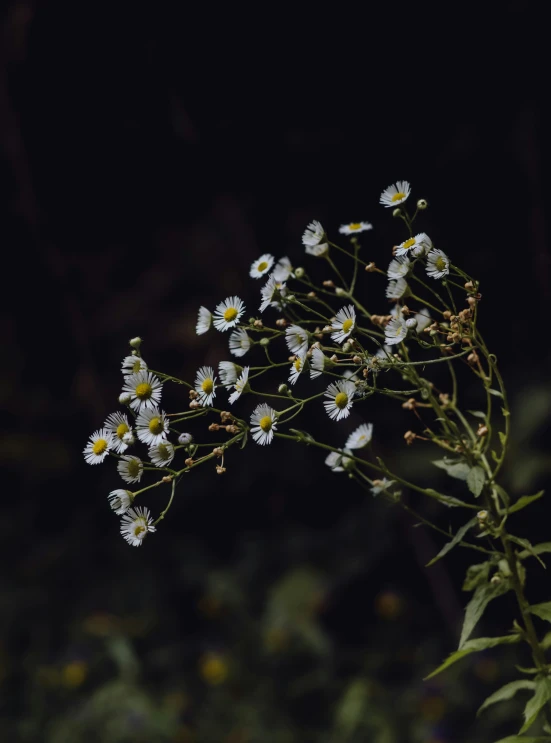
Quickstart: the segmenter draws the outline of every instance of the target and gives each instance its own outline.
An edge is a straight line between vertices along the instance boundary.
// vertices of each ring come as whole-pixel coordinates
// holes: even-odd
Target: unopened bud
[[[475,287],[472,281],[469,281],[465,283],[464,288],[468,291],[474,291]]]
[[[278,393],[281,394],[285,394],[288,390],[288,385],[284,383],[282,384],[280,384],[278,388]]]
[[[495,573],[490,580],[490,583],[495,584],[501,583],[502,582],[502,578],[500,574],[499,573]]]
[[[467,299],[467,301],[470,307],[473,308],[476,306],[477,302],[476,298],[473,296],[469,296]]]
[[[131,394],[127,393],[123,393],[118,397],[119,404],[124,405],[129,405],[131,401]]]
[[[447,310],[443,312],[443,317],[447,320],[448,320],[452,317],[452,313],[448,310]]]
[[[402,210],[399,208],[395,208],[392,213],[392,216],[396,218],[401,217],[402,215]]]
[[[412,329],[416,328],[418,323],[417,319],[413,317],[406,320],[406,328],[411,329]]]
[[[212,452],[216,457],[220,457],[223,455],[224,451],[225,450],[221,447],[215,447]]]
[[[189,433],[182,433],[178,436],[178,440],[179,444],[187,446],[193,442],[193,435]]]
[[[341,287],[336,287],[335,290],[336,295],[339,296],[348,296],[348,293]]]
[[[295,269],[295,274],[296,278],[300,279],[304,277],[305,273],[305,269],[301,267],[299,267]]]
[[[190,467],[194,462],[193,458],[190,457],[185,460],[184,463],[187,467]]]
[[[417,209],[420,210],[425,210],[428,206],[428,202],[424,199],[419,199],[417,202]]]
[[[410,313],[410,312],[409,308],[405,305],[403,305],[400,310],[402,315],[404,316],[408,316]]]
[[[162,477],[161,481],[164,483],[168,483],[172,482],[173,478],[173,476],[171,475],[166,475]]]
[[[315,292],[313,291],[311,291],[306,295],[310,298],[315,298],[317,296]]]
[[[364,378],[367,378],[369,373],[369,371],[367,367],[365,367],[362,371]]]
[[[267,337],[262,337],[259,342],[261,346],[268,346],[270,342],[270,339]]]
[[[350,353],[353,347],[353,345],[349,342],[348,341],[343,344],[342,349],[343,353]]]
[[[131,339],[130,338],[129,344],[132,348],[137,349],[139,349],[143,340],[139,337],[135,337]]]
[[[476,351],[474,351],[466,357],[469,364],[477,364],[479,361],[479,357]]]
[[[487,510],[482,510],[477,513],[477,518],[480,522],[484,522],[487,521],[489,514]]]

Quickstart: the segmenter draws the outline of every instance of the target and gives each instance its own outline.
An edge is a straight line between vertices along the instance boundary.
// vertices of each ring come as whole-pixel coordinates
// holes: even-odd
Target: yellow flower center
[[[268,265],[268,263],[264,261],[257,266],[257,270],[260,272],[264,271],[267,269]]]
[[[358,439],[358,443],[360,444],[364,442],[366,439],[366,437],[363,433]]]
[[[353,324],[353,319],[348,318],[344,321],[342,325],[342,329],[346,334],[352,328]]]
[[[228,677],[229,669],[228,665],[223,658],[213,654],[208,654],[200,659],[200,673],[205,682],[211,685],[217,685],[223,683],[226,679]]]
[[[265,416],[260,419],[259,424],[260,428],[265,432],[269,432],[271,430],[272,426],[272,421],[271,416]]]
[[[224,319],[227,322],[231,322],[237,317],[238,313],[237,309],[233,307],[228,307],[225,311],[223,315]]]
[[[149,423],[149,430],[152,434],[157,435],[161,434],[164,429],[163,423],[160,417],[156,416],[151,419]]]
[[[134,526],[134,537],[138,537],[142,534],[147,531],[146,527],[142,524],[138,524]]]
[[[138,476],[140,472],[140,462],[135,459],[131,459],[133,460],[128,461],[127,467],[127,471],[130,476],[134,478]]]
[[[123,437],[125,433],[129,432],[130,429],[126,423],[122,423],[117,427],[116,432],[116,434],[118,438],[118,439],[122,440]]]
[[[136,358],[133,363],[132,366],[132,372],[135,373],[139,372],[141,368],[141,360],[138,358]]]
[[[391,201],[394,202],[398,201],[405,198],[406,196],[406,194],[402,192],[397,192],[391,197]]]
[[[361,223],[352,223],[348,225],[349,229],[353,231],[357,231],[361,229],[362,225]]]
[[[415,245],[417,243],[416,242],[415,238],[410,238],[403,243],[402,246],[404,249],[408,249]]]
[[[214,386],[213,380],[210,378],[205,378],[201,384],[201,388],[205,394],[209,395],[212,393]]]
[[[140,400],[146,400],[150,398],[152,394],[152,388],[150,384],[146,382],[138,384],[135,390],[136,397]]]
[[[438,270],[441,271],[445,270],[447,266],[446,263],[445,259],[440,256],[438,256],[435,262],[435,265]]]
[[[107,451],[108,447],[108,442],[104,439],[99,439],[95,441],[92,447],[92,450],[95,455],[100,455]]]
[[[335,403],[338,408],[342,410],[343,409],[347,406],[348,400],[348,396],[345,392],[340,392],[336,395],[335,399]]]
[[[297,372],[300,372],[301,368],[301,360],[302,359],[298,358],[294,361],[294,366]]]

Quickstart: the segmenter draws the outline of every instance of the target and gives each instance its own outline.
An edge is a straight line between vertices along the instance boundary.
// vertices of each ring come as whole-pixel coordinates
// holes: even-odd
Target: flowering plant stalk
[[[545,567],[539,555],[551,551],[551,542],[535,545],[510,531],[510,517],[543,496],[543,492],[513,500],[498,479],[507,453],[511,419],[505,386],[496,361],[478,328],[480,285],[414,226],[428,205],[423,198],[409,211],[410,184],[403,180],[384,190],[379,201],[404,225],[404,240],[394,247],[387,271],[362,258],[361,238],[371,239],[372,224],[365,221],[340,226],[347,247],[331,241],[319,221],[310,223],[301,237],[307,256],[330,272],[330,277],[318,283],[302,266],[295,267],[288,257],[260,256],[250,267],[250,278],[262,280],[259,310],[245,322],[245,303],[237,296],[228,297],[213,310],[200,307],[195,331],[200,335],[214,330],[229,334],[229,353],[238,360],[253,358],[246,366],[230,360],[199,368],[192,382],[150,368],[141,354],[141,338],[131,339],[132,352],[122,362],[124,382],[119,401],[126,411],[112,413],[90,439],[83,453],[89,465],[113,459],[126,486],[109,493],[110,507],[121,517],[120,532],[130,545],[140,546],[147,535],[154,532],[175,502],[178,485],[200,465],[213,466],[219,476],[236,449],[287,441],[320,449],[326,464],[334,473],[346,473],[359,487],[400,507],[443,537],[444,544],[429,566],[458,546],[476,552],[477,562],[469,567],[462,589],[473,593],[466,609],[458,647],[428,679],[469,654],[503,644],[525,643],[531,655],[530,666],[522,669],[523,676],[490,695],[480,709],[524,691],[530,692],[519,733],[505,741],[551,741],[551,728],[546,717],[551,687],[546,651],[551,645],[551,632],[540,639],[533,618],[551,621],[551,601],[531,606],[525,594],[527,560],[534,558]],[[422,486],[391,468],[376,452],[372,422],[364,422],[349,434],[341,447],[332,446],[298,426],[304,409],[324,404],[328,426],[337,425],[374,395],[382,395],[411,413],[414,423],[404,436],[406,445],[429,445],[441,451],[434,464],[457,482],[453,495]],[[511,590],[519,611],[506,636],[470,638],[488,604]],[[448,531],[415,511],[402,496],[406,488],[459,513],[457,531]],[[484,410],[464,411],[459,398],[458,373],[472,375],[483,393]],[[375,315],[364,306],[364,286],[382,276],[387,280],[386,293],[391,311]],[[167,413],[160,405],[166,384],[185,386],[189,396],[182,410]],[[154,488],[167,489],[167,503],[155,519],[142,502]],[[439,388],[431,378],[443,366],[449,375],[448,391]],[[241,404],[257,395],[260,399],[250,415],[236,414]],[[522,737],[532,727],[540,726],[540,738]],[[139,444],[147,446],[147,457],[133,452]],[[151,484],[141,485],[151,475]]]

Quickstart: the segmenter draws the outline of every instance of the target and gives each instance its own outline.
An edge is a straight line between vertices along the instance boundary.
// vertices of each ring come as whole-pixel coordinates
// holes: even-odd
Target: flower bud
[[[216,473],[220,475],[226,472],[226,468],[219,465],[217,465],[216,468]]]
[[[392,216],[396,218],[402,216],[402,210],[399,208],[395,208],[392,213]]]
[[[261,346],[268,346],[270,342],[270,339],[267,337],[262,337],[259,342]]]
[[[348,293],[341,287],[336,287],[335,290],[335,294],[338,296],[348,296]]]
[[[178,436],[178,440],[179,444],[184,445],[188,445],[192,443],[193,441],[193,435],[190,433],[182,433]]]
[[[129,340],[129,344],[132,348],[137,349],[139,349],[141,345],[142,341],[141,337],[135,337]]]
[[[131,395],[128,393],[121,393],[121,394],[118,399],[120,405],[129,405],[131,401]]]
[[[278,388],[278,393],[281,394],[285,394],[288,390],[288,385],[284,383],[282,384],[280,384]]]
[[[343,344],[342,349],[343,353],[348,353],[352,350],[353,346],[348,341]]]
[[[304,277],[305,273],[305,272],[304,268],[300,267],[298,267],[297,269],[296,267],[295,274],[296,278],[300,279]]]
[[[477,513],[477,519],[481,522],[485,522],[488,518],[489,514],[487,510],[482,510]]]
[[[263,327],[263,323],[261,319],[256,319],[253,324],[255,328],[256,327],[261,328]]]
[[[287,323],[288,324],[285,318],[278,318],[275,322],[276,326],[279,327],[283,328],[287,327]]]
[[[502,582],[502,578],[500,574],[499,573],[495,573],[490,580],[490,583],[495,584],[501,583]]]
[[[428,202],[424,199],[419,199],[417,202],[417,209],[420,210],[425,210],[428,206]]]
[[[135,444],[135,439],[134,435],[130,430],[123,435],[122,440],[123,443],[128,446],[131,446]]]
[[[406,327],[409,329],[413,329],[417,327],[418,322],[415,317],[406,320]]]
[[[223,455],[224,451],[225,450],[221,447],[215,447],[212,452],[216,457],[220,457]]]
[[[362,363],[362,359],[360,356],[356,355],[352,358],[353,363],[357,364],[361,364]]]

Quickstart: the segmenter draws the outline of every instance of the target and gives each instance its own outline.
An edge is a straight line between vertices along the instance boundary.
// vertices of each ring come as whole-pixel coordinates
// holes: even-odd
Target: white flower
[[[244,329],[239,329],[232,332],[229,338],[229,349],[232,354],[238,357],[242,357],[248,352],[251,346],[252,340]]]
[[[233,385],[237,380],[238,374],[241,368],[233,362],[221,361],[219,364],[218,369],[221,382],[225,387],[229,387]]]
[[[347,380],[340,380],[335,383],[331,383],[324,394],[326,397],[330,398],[330,402],[324,402],[325,409],[331,419],[338,421],[349,416],[356,388],[354,383]]]
[[[90,438],[83,451],[84,457],[88,464],[97,464],[102,462],[115,444],[112,433],[107,428],[102,428],[93,433]]]
[[[198,312],[198,317],[196,327],[196,334],[199,335],[206,333],[210,329],[212,322],[212,313],[208,309],[201,305]]]
[[[339,233],[343,234],[348,235],[354,234],[373,229],[373,225],[368,222],[360,222],[356,223],[351,223],[339,226]]]
[[[322,350],[315,346],[314,346],[311,359],[310,360],[310,378],[313,379],[321,375],[325,368],[333,364],[325,355]]]
[[[249,275],[253,278],[260,278],[270,270],[274,262],[274,257],[270,254],[263,254],[261,257],[254,261],[251,266]]]
[[[129,355],[124,358],[122,364],[122,372],[125,377],[136,373],[140,371],[147,371],[148,367],[144,359],[139,356],[135,355]]]
[[[349,305],[348,307],[340,308],[331,324],[331,328],[336,332],[331,333],[331,338],[337,342],[340,343],[350,336],[355,327],[356,313],[353,305]]]
[[[256,443],[263,445],[270,444],[273,438],[274,432],[276,429],[276,411],[267,404],[263,403],[256,407],[252,414],[250,419],[252,436]]]
[[[129,509],[125,515],[121,519],[120,531],[125,540],[132,546],[140,546],[147,533],[156,531],[148,509],[139,507],[135,509]]]
[[[290,352],[296,355],[301,356],[305,355],[308,350],[308,333],[304,329],[297,325],[292,325],[287,327],[285,333],[285,339]]]
[[[136,430],[138,438],[144,443],[149,445],[153,445],[165,440],[169,430],[169,422],[164,412],[157,407],[143,410],[138,414],[136,421]]]
[[[426,269],[427,275],[435,279],[440,279],[449,274],[450,261],[446,254],[441,250],[433,248],[428,254]]]
[[[311,255],[315,257],[324,257],[329,252],[329,247],[328,243],[321,243],[311,247],[307,246],[305,250],[307,254]]]
[[[129,509],[132,503],[134,497],[132,492],[124,489],[117,489],[110,492],[108,496],[110,506],[116,514],[121,515],[125,514]]]
[[[302,240],[303,244],[306,248],[306,252],[309,253],[308,248],[319,245],[322,241],[325,235],[325,231],[319,221],[313,220],[307,227],[303,235]]]
[[[391,280],[388,284],[386,290],[386,297],[393,300],[398,300],[404,295],[408,288],[408,282],[403,278],[399,278],[401,279]]]
[[[262,302],[259,309],[260,312],[264,312],[265,309],[272,304],[275,295],[279,288],[278,282],[276,280],[272,272],[267,282],[261,290],[261,294]]]
[[[113,441],[113,449],[118,453],[123,453],[128,447],[125,438],[126,435],[132,432],[130,424],[126,415],[119,412],[115,412],[108,416],[103,427],[112,433]]]
[[[389,313],[390,314],[392,318],[398,319],[402,319],[403,315],[402,314],[402,306],[399,304],[394,304]]]
[[[393,184],[385,189],[381,194],[380,199],[380,203],[386,207],[394,207],[404,202],[409,196],[411,191],[409,182],[405,181],[399,181],[395,184]]]
[[[216,393],[215,386],[216,378],[212,367],[203,366],[198,370],[195,382],[195,389],[198,394],[198,401],[204,406],[211,406]]]
[[[286,282],[290,276],[293,276],[293,268],[289,258],[285,256],[280,259],[275,266],[272,274],[276,282],[281,283]]]
[[[391,261],[387,270],[387,275],[389,279],[398,279],[406,277],[409,272],[411,265],[411,263],[407,255],[395,258]]]
[[[369,423],[370,424],[362,424],[347,438],[346,446],[350,449],[358,449],[364,447],[372,440],[373,424]]]
[[[139,412],[143,409],[151,408],[157,406],[161,399],[162,387],[162,383],[152,372],[141,371],[125,378],[125,382],[122,392],[131,395],[130,407]]]
[[[133,431],[130,430],[122,436],[122,441],[127,447],[132,446],[134,445],[136,440]]]
[[[351,450],[346,448],[342,451],[329,453],[325,460],[325,464],[331,468],[333,472],[344,472],[348,465],[352,464],[353,460],[345,456],[345,454],[351,454]]]
[[[122,479],[128,483],[136,483],[140,482],[143,472],[143,463],[139,457],[131,455],[123,455],[120,459],[117,465],[117,469]]]
[[[374,497],[382,492],[387,492],[391,486],[395,484],[395,480],[389,480],[385,477],[381,480],[376,480],[374,485],[370,489],[370,490]]]
[[[175,453],[174,446],[168,441],[161,441],[161,442],[149,448],[148,453],[149,457],[154,465],[158,467],[168,466],[172,462]]]
[[[237,325],[245,310],[245,306],[242,300],[236,296],[226,298],[223,302],[218,304],[215,310],[213,323],[216,329],[220,331],[225,331]]]
[[[249,367],[245,367],[242,372],[241,375],[234,385],[235,389],[233,393],[229,397],[229,403],[232,404],[236,401],[245,390],[248,382]]]
[[[422,333],[425,328],[429,326],[432,322],[432,318],[430,316],[428,309],[425,308],[415,315],[415,319],[417,320],[417,332]]]
[[[416,257],[425,254],[432,247],[432,243],[429,237],[424,233],[420,233],[401,243],[397,248],[395,252],[396,256],[408,255],[410,253]]]
[[[405,320],[402,318],[394,318],[385,326],[385,340],[387,345],[392,345],[397,344],[404,340],[407,335],[407,329]]]
[[[294,385],[295,384],[304,368],[306,361],[306,355],[302,356],[297,356],[293,362],[291,366],[290,375],[288,379],[289,382]]]

